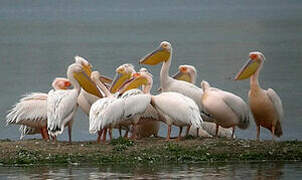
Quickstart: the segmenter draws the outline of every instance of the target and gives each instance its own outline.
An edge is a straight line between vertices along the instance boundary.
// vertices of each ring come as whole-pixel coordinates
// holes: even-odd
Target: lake
[[[159,45],[161,41],[166,40],[170,41],[173,47],[173,54],[171,74],[176,72],[178,65],[185,64],[194,65],[198,71],[198,86],[202,79],[207,80],[213,86],[235,93],[246,100],[249,87],[249,81],[236,82],[232,80],[235,75],[246,60],[250,51],[258,50],[263,52],[266,58],[260,77],[260,82],[263,88],[273,88],[282,99],[285,112],[285,117],[282,123],[284,134],[279,140],[302,140],[302,90],[302,70],[302,1],[296,0],[285,1],[281,0],[253,1],[227,0],[221,1],[201,0],[182,1],[178,0],[138,0],[124,1],[120,0],[106,1],[83,1],[79,0],[71,1],[49,0],[45,1],[25,0],[1,0],[0,5],[0,78],[0,97],[2,105],[0,107],[0,139],[19,140],[18,126],[5,126],[5,116],[10,107],[24,94],[31,92],[48,92],[53,79],[58,76],[66,76],[66,67],[72,63],[75,55],[86,57],[101,74],[113,77],[116,67],[124,63],[133,63],[138,71],[138,60]],[[88,117],[79,109],[75,118],[73,129],[73,141],[95,140],[97,136],[88,134]],[[256,135],[255,123],[251,119],[251,127],[247,130],[236,130],[237,138],[254,139]],[[94,176],[93,169],[79,169],[73,167],[53,170],[58,173],[72,172],[73,175],[85,170],[87,177]],[[148,68],[152,72],[154,80],[153,94],[159,85],[159,77],[160,65]],[[297,164],[286,164],[280,169],[291,177],[290,171]],[[261,129],[261,139],[271,139],[270,131]],[[105,172],[110,172],[114,170],[110,166],[107,170],[96,168],[96,176]],[[251,165],[247,165],[255,175],[265,169],[255,168]],[[240,165],[233,164],[223,166],[230,172]],[[163,124],[160,131],[161,136],[166,136],[166,128]],[[31,172],[20,168],[20,175],[31,177],[25,173]],[[180,170],[174,167],[163,171],[166,173]],[[58,139],[67,140],[67,131]],[[194,173],[199,172],[201,167],[193,167]],[[188,166],[181,167],[181,171],[188,171]],[[27,136],[28,139],[41,136]],[[51,176],[52,171],[44,170]],[[241,178],[249,174],[240,174]],[[182,177],[180,172],[176,177]],[[178,133],[174,128],[173,133]],[[207,173],[205,167],[203,172]]]

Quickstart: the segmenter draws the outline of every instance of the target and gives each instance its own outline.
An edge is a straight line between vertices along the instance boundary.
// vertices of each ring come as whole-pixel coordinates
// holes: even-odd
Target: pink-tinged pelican
[[[80,85],[78,82],[82,79],[87,77],[84,72],[82,65],[74,63],[69,66],[67,70],[67,77],[74,88],[69,90],[50,90],[48,94],[47,103],[47,128],[50,135],[56,136],[62,133],[66,124],[68,127],[69,141],[71,144],[71,135],[73,119],[76,112],[78,106],[77,102],[81,89]]]
[[[26,135],[29,134],[35,134],[40,133],[43,139],[48,140],[49,138],[47,131],[47,110],[46,101],[48,96],[46,93],[34,92],[36,93],[31,93],[23,96],[13,107],[9,112],[6,117],[7,121],[7,124],[17,124],[21,125],[19,130],[21,134],[20,140]],[[52,84],[52,87],[57,90],[66,90],[71,84],[69,80],[65,78],[55,78]]]
[[[249,125],[249,110],[247,104],[238,96],[232,93],[216,88],[210,86],[208,82],[202,80],[201,85],[204,92],[202,98],[202,102],[204,106],[205,111],[209,114],[216,124],[216,131],[215,135],[218,135],[219,126],[226,128],[233,128],[232,134],[232,138],[234,138],[235,126],[237,126],[242,129],[247,129]]]
[[[151,97],[151,105],[165,118],[158,118],[162,121],[168,125],[167,137],[166,140],[170,140],[171,129],[172,125],[178,126],[180,129],[179,133],[178,140],[181,138],[182,128],[187,125],[187,134],[191,126],[192,126],[198,129],[200,128],[203,121],[200,115],[198,106],[196,104],[192,99],[183,95],[179,93],[173,92],[165,92],[158,95],[151,95],[150,92],[153,83],[152,76],[144,71],[133,74],[134,79],[132,81],[136,83],[136,85],[139,81],[142,86],[143,84],[143,92]],[[134,108],[139,107],[142,101],[136,101]]]
[[[163,62],[163,64],[160,73],[160,86],[162,90],[162,92],[177,92],[182,94],[194,100],[195,102],[198,106],[202,115],[205,120],[210,120],[208,116],[202,112],[204,112],[203,106],[201,101],[203,93],[203,90],[195,85],[185,81],[179,80],[177,80],[169,76],[169,70],[171,65],[172,57],[172,47],[170,43],[166,41],[162,41],[164,42],[161,42],[159,47],[154,51],[148,54],[140,60],[141,65],[142,64],[155,65],[161,62]]]
[[[272,138],[274,141],[274,136],[281,137],[282,133],[281,121],[283,117],[283,110],[282,103],[280,98],[274,90],[270,88],[267,90],[262,89],[259,84],[258,77],[259,79],[259,74],[265,60],[264,55],[260,52],[249,52],[249,58],[248,62],[244,65],[238,74],[236,75],[235,80],[242,80],[250,77],[250,90],[248,94],[249,102],[250,107],[257,127],[257,135],[256,137],[259,141],[260,131],[260,126],[264,127],[268,129],[272,132]]]
[[[177,73],[172,77],[179,80],[183,80],[193,84],[195,84],[197,75],[197,72],[195,67],[191,65],[180,65],[178,69],[179,69]],[[212,122],[204,122],[203,124],[202,122],[202,127],[199,131],[199,136],[204,137],[211,137],[216,135],[216,124]],[[232,136],[232,130],[231,128],[227,128],[219,127],[219,130],[217,136],[220,137],[226,137],[231,138]],[[191,128],[189,134],[195,136],[197,136],[196,131],[194,128]],[[234,134],[233,139],[235,136]]]
[[[92,106],[90,111],[89,120],[89,132],[94,133],[98,132],[99,136],[103,133],[103,130],[109,128],[110,139],[112,139],[112,128],[119,124],[132,118],[137,114],[143,113],[145,111],[146,107],[151,101],[151,97],[145,95],[135,96],[135,98],[138,98],[139,102],[145,102],[138,107],[133,103],[137,102],[133,100],[134,96],[130,96],[126,98],[117,98],[118,93],[113,95],[99,79],[100,74],[95,70],[91,75],[92,80],[94,81],[104,94],[107,97],[97,100]],[[100,140],[98,137],[98,143]]]

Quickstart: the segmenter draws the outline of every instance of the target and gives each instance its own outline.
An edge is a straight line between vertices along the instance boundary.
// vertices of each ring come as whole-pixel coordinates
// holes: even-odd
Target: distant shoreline
[[[119,138],[112,141],[111,143],[99,144],[93,141],[73,142],[71,145],[66,142],[47,142],[35,139],[19,141],[0,140],[0,165],[10,166],[21,165],[51,165],[59,164],[63,165],[98,164],[113,164],[117,163],[130,164],[155,164],[178,163],[197,163],[208,162],[261,161],[302,161],[302,141],[289,141],[275,142],[267,141],[257,142],[253,140],[233,140],[221,138],[199,138],[197,139],[187,138],[181,141],[175,141],[167,142],[162,138],[147,138],[134,142],[123,138]]]

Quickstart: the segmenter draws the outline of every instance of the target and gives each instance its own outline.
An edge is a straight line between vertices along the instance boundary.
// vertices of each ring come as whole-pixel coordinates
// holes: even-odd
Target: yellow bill
[[[247,62],[241,69],[238,73],[235,78],[235,80],[241,80],[246,79],[248,78],[256,72],[260,65],[260,62],[256,61],[258,60],[253,60],[251,59],[247,61]]]
[[[140,60],[140,64],[156,65],[157,64],[164,61],[168,61],[170,57],[171,53],[167,50],[161,47],[160,47],[151,53],[147,55]]]
[[[116,93],[122,86],[125,82],[131,78],[131,74],[130,73],[128,74],[116,73],[116,74],[113,81],[112,82],[110,89],[111,94],[112,93]]]
[[[188,73],[184,73],[180,71],[179,71],[172,77],[175,79],[185,81],[191,83],[192,83],[192,78],[191,77]]]
[[[88,75],[84,72],[80,72],[78,73],[74,73],[74,77],[79,83],[82,88],[89,93],[90,93],[101,98],[103,97],[101,93],[95,84]]]
[[[129,90],[133,89],[138,88],[143,85],[147,85],[148,82],[146,78],[139,76],[140,77],[136,77],[132,78],[123,84],[124,85],[120,88],[120,92],[121,94]]]

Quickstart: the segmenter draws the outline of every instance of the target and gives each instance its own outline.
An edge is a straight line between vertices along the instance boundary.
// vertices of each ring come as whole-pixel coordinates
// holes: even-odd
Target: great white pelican
[[[22,140],[24,136],[28,134],[35,134],[40,133],[43,139],[48,140],[49,138],[47,130],[47,108],[46,101],[48,96],[46,93],[36,92],[28,94],[24,95],[13,107],[6,116],[6,120],[7,124],[17,124],[21,125],[19,130],[21,134],[20,140],[21,138]],[[65,78],[55,78],[51,86],[56,90],[66,90],[71,84],[69,80]]]
[[[80,84],[77,82],[87,78],[87,76],[84,72],[82,65],[75,63],[69,66],[67,70],[67,77],[74,88],[67,90],[50,90],[48,94],[47,103],[47,129],[49,134],[57,136],[57,135],[62,133],[66,124],[68,127],[69,142],[71,143],[71,135],[73,119],[78,106],[77,102],[78,100],[78,95],[80,94],[81,88]]]
[[[277,93],[272,89],[270,88],[266,90],[262,89],[259,84],[259,73],[263,66],[265,59],[264,55],[260,52],[249,52],[249,59],[245,65],[241,69],[237,75],[236,74],[235,80],[241,80],[245,79],[250,78],[250,89],[248,95],[249,103],[257,128],[257,132],[256,139],[259,140],[260,132],[260,126],[264,127],[268,129],[272,132],[272,138],[274,141],[274,136],[280,137],[282,134],[281,120],[282,120],[284,114],[281,100]]]
[[[169,70],[171,65],[172,57],[172,47],[170,43],[166,41],[162,41],[157,49],[152,52],[148,54],[140,60],[140,64],[156,65],[157,64],[161,62],[163,62],[163,64],[160,73],[160,86],[162,90],[162,92],[177,92],[182,94],[194,100],[196,104],[197,104],[199,108],[203,118],[206,120],[211,120],[207,115],[203,113],[204,109],[201,101],[203,93],[203,90],[195,85],[185,81],[175,79],[169,76]]]
[[[156,95],[151,95],[150,92],[153,83],[152,76],[148,73],[144,71],[140,72],[136,73],[132,76],[134,77],[132,81],[136,83],[140,82],[141,85],[143,85],[143,92],[147,95],[151,97],[151,105],[165,118],[158,118],[162,121],[168,125],[168,128],[166,140],[170,140],[171,129],[172,125],[178,126],[180,129],[178,139],[181,139],[182,128],[187,125],[187,134],[191,126],[192,126],[198,129],[200,128],[203,121],[200,115],[198,106],[196,104],[192,99],[183,95],[179,93],[173,92],[166,92]],[[137,101],[134,105],[139,106],[143,102]]]

